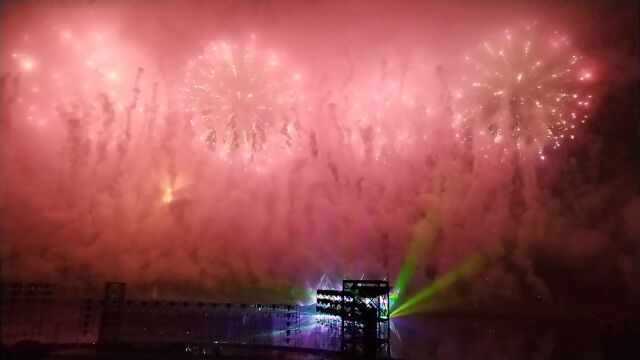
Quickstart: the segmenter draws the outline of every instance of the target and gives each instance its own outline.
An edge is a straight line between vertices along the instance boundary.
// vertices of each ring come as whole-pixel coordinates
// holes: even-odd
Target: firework
[[[489,134],[495,143],[505,143],[510,139],[519,150],[526,146],[533,146],[544,160],[543,149],[548,146],[558,148],[564,139],[574,139],[576,126],[587,119],[592,96],[586,92],[586,83],[592,79],[592,74],[583,64],[583,57],[573,52],[570,41],[557,31],[546,35],[533,24],[520,26],[514,30],[507,30],[494,43],[484,42],[478,48],[476,55],[464,57],[471,74],[462,78],[466,91],[453,94],[458,104],[453,126],[458,130],[457,136],[463,141],[470,141],[474,130],[482,134]]]
[[[184,110],[191,116],[191,121],[200,140],[204,142],[208,148],[223,155],[239,152],[246,160],[252,160],[256,154],[264,150],[271,145],[291,146],[293,132],[299,124],[295,110],[298,98],[296,84],[301,77],[297,74],[287,74],[276,55],[258,51],[253,41],[246,45],[219,43],[212,43],[207,46],[203,54],[188,63],[185,85],[181,90]]]

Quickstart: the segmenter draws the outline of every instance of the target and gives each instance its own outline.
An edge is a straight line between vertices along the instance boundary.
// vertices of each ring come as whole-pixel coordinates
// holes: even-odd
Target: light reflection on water
[[[506,318],[437,318],[424,316],[395,318],[394,322],[399,332],[400,338],[394,336],[392,345],[393,355],[405,359],[459,360],[464,359],[537,359],[541,360],[554,359],[622,359],[631,358],[631,347],[633,343],[631,333],[632,327],[629,322],[564,319]]]

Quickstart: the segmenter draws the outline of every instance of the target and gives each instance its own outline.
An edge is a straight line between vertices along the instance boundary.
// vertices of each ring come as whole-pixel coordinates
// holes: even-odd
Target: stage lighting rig
[[[354,357],[371,359],[376,358],[381,359],[390,357],[389,296],[391,289],[387,280],[343,280],[342,290],[318,289],[316,295],[317,299],[316,310],[319,314],[335,316],[341,318],[341,347],[342,351]]]

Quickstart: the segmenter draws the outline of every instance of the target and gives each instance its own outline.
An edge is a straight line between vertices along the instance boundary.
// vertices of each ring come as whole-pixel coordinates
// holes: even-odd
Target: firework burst
[[[203,54],[188,62],[185,85],[181,90],[184,110],[191,115],[191,121],[199,138],[210,149],[224,155],[238,152],[246,160],[253,160],[256,154],[273,145],[277,146],[290,147],[293,139],[292,134],[299,126],[296,108],[299,93],[295,90],[300,75],[287,73],[276,55],[258,51],[253,41],[246,45],[219,43],[212,43],[207,46]]]
[[[506,30],[494,43],[484,42],[479,46],[475,55],[464,57],[470,73],[462,78],[466,92],[456,92],[457,110],[454,121],[458,137],[465,142],[470,140],[474,131],[490,135],[494,143],[510,144],[506,140],[511,140],[519,150],[532,145],[540,157],[544,160],[543,149],[548,146],[558,148],[564,139],[574,139],[577,124],[586,120],[592,97],[587,92],[587,84],[592,78],[592,74],[584,65],[583,57],[574,52],[568,39],[557,31],[546,35],[533,24],[521,26],[513,30]]]

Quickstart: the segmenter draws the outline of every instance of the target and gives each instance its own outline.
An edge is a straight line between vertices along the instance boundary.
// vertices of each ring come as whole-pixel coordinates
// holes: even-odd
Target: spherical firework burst
[[[292,133],[299,124],[295,110],[298,97],[295,84],[300,75],[288,74],[280,64],[276,55],[258,52],[252,40],[248,45],[230,45],[226,43],[212,43],[207,46],[203,54],[188,63],[185,85],[181,90],[184,110],[192,115],[192,123],[200,139],[213,151],[223,154],[239,152],[245,160],[252,160],[257,153],[272,145],[291,146]]]
[[[529,145],[534,145],[542,159],[545,146],[559,147],[564,138],[574,139],[576,123],[585,121],[592,96],[586,93],[586,84],[593,76],[584,66],[582,57],[574,53],[567,38],[556,31],[545,35],[532,24],[505,31],[494,43],[483,42],[474,56],[466,56],[465,60],[470,67],[470,74],[462,78],[467,91],[456,93],[458,107],[454,124],[458,131],[458,136],[464,141],[469,140],[474,126],[482,132],[490,134],[496,144],[511,139],[519,149]]]

